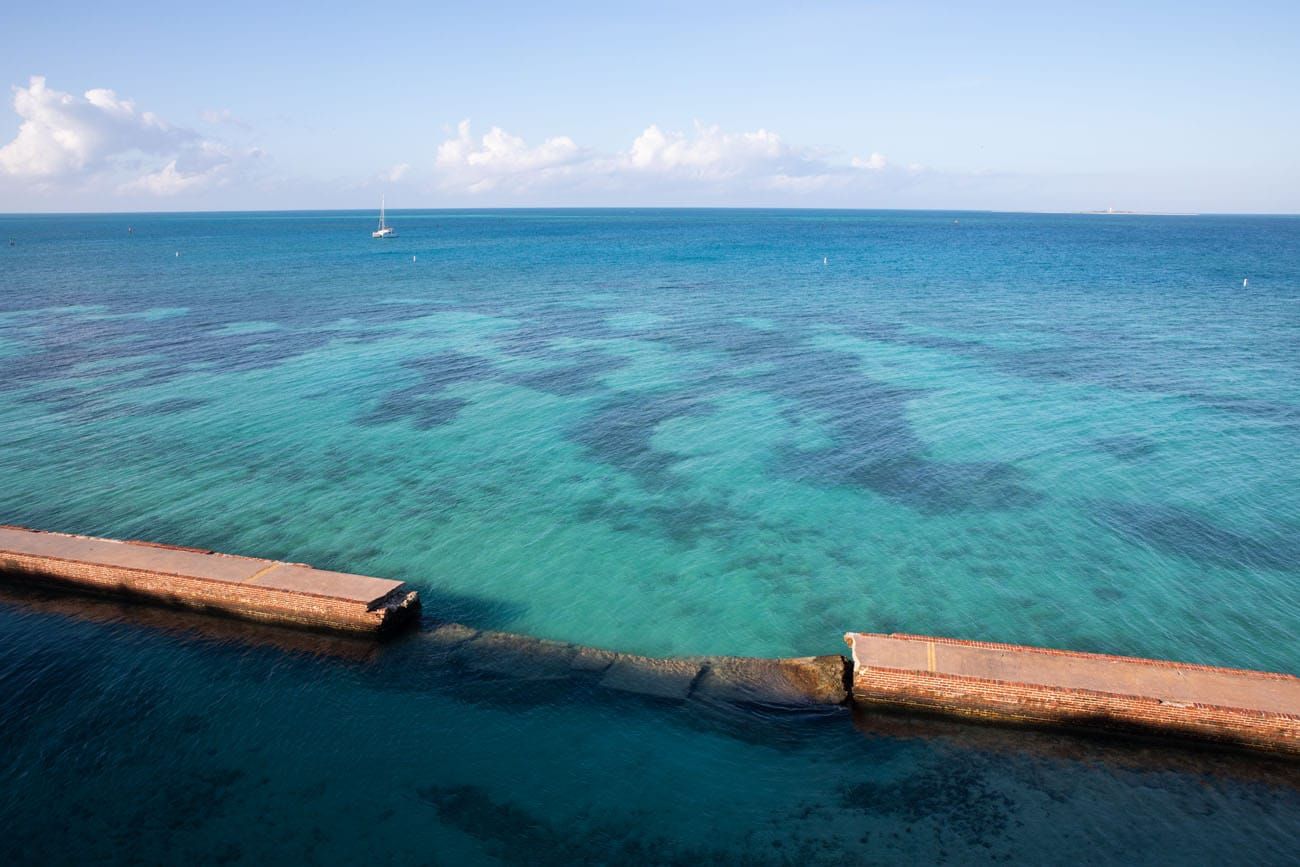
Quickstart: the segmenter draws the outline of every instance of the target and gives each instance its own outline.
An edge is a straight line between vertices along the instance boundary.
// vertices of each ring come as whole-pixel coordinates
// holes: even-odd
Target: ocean
[[[641,209],[392,212],[397,238],[372,240],[373,214],[357,212],[0,216],[0,523],[208,548],[406,580],[422,592],[426,617],[645,654],[805,655],[842,652],[844,631],[904,631],[1300,673],[1300,217]],[[289,639],[27,591],[0,596],[0,860],[30,862],[733,863],[1237,860],[1285,864],[1300,845],[1300,786],[1293,768],[1257,759],[848,713],[778,714],[659,704],[581,686],[494,680],[448,669],[416,635],[373,649]]]

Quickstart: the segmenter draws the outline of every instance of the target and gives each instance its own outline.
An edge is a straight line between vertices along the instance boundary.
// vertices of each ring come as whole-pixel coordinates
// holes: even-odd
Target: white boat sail
[[[385,208],[384,197],[381,195],[381,206],[378,229],[372,232],[372,238],[382,238],[393,237],[396,235],[394,228],[386,224],[385,215]]]

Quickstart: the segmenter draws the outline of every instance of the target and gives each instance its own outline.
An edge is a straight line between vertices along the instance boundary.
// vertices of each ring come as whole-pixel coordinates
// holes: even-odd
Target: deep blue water
[[[0,523],[194,545],[405,579],[420,587],[429,616],[642,653],[838,653],[845,629],[921,632],[1300,672],[1300,218],[873,212],[627,210],[395,213],[399,238],[372,241],[368,213],[0,217],[0,328]],[[191,621],[25,596],[0,600],[0,855],[27,861],[174,860],[747,862],[1242,860],[1284,864],[1300,841],[1300,802],[1292,771],[1257,760],[897,723],[839,713],[806,719],[644,703],[578,683],[490,682],[450,665],[417,636],[372,654],[349,645],[289,645],[275,634],[198,630]]]

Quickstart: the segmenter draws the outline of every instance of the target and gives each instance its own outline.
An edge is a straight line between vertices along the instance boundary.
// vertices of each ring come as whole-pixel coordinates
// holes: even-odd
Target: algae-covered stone
[[[846,660],[838,655],[780,659],[725,657],[711,658],[693,690],[693,697],[732,703],[748,703],[778,706],[804,707],[842,704],[847,700],[846,675]]]
[[[686,699],[696,678],[703,667],[703,660],[690,658],[662,659],[618,654],[599,683],[602,687],[654,697],[681,701]]]
[[[440,648],[449,650],[461,646],[479,635],[479,630],[456,623],[443,623],[426,632],[421,633],[421,637],[426,641]]]
[[[572,669],[576,671],[599,673],[608,669],[619,656],[616,652],[607,650],[583,646],[578,646],[570,664]]]
[[[570,664],[577,651],[574,645],[505,632],[483,632],[460,649],[460,656],[471,669],[505,677],[535,680],[567,678],[570,674]]]

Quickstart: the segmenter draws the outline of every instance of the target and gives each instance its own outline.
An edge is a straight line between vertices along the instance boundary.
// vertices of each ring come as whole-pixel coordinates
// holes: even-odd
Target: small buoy
[[[828,257],[824,257],[823,260],[823,265],[828,265]]]
[[[1244,278],[1242,283],[1242,287],[1245,288],[1248,286],[1248,278]]]
[[[412,263],[416,262],[416,257],[414,254],[411,258]]]
[[[175,254],[176,258],[180,256],[180,252],[176,250]]]

